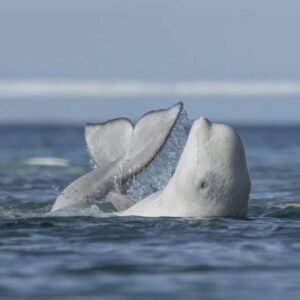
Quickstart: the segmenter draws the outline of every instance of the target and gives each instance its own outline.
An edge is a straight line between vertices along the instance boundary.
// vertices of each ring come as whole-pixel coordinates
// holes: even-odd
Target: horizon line
[[[182,81],[166,81],[162,82],[154,81],[124,80],[98,80],[66,79],[0,79],[0,100],[4,98],[19,98],[38,97],[42,98],[53,97],[115,97],[113,98],[130,96],[134,97],[139,96],[172,96],[181,97],[188,96],[192,97],[201,96],[300,96],[300,80],[204,80]]]

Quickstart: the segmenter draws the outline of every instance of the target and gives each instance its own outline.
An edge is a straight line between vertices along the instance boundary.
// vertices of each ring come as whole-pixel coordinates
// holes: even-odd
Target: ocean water
[[[102,217],[94,207],[75,213],[51,215],[49,211],[60,191],[70,182],[91,168],[84,144],[83,128],[67,126],[0,126],[0,299],[181,299],[300,299],[300,208],[287,207],[283,209],[275,206],[281,203],[300,200],[300,127],[248,127],[234,126],[244,140],[252,179],[252,189],[248,218],[242,219],[211,218],[203,219],[116,217]],[[32,159],[38,157],[53,157],[64,159],[55,166],[40,166]],[[141,178],[137,178],[130,193],[143,194]]]

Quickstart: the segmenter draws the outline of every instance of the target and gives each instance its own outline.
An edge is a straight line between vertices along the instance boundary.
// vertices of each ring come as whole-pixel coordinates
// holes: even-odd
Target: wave
[[[79,97],[83,96],[98,97],[114,97],[137,96],[238,96],[293,96],[300,95],[300,80],[294,80],[244,81],[196,81],[174,82],[162,82],[132,81],[128,80],[120,81],[82,80],[55,80],[49,79],[45,80],[33,79],[24,80],[20,79],[2,79],[0,82],[0,98],[16,98],[37,97],[41,98],[46,97]]]

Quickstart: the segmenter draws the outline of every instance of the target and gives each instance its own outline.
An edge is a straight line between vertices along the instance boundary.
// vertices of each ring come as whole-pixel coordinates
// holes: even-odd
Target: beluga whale
[[[154,159],[166,142],[183,109],[183,104],[180,102],[170,108],[162,110],[151,111],[142,116],[135,126],[132,123],[129,119],[123,118],[114,119],[101,124],[87,124],[85,128],[85,138],[89,155],[96,167],[94,170],[82,176],[66,187],[56,200],[51,211],[54,211],[76,205],[88,204],[92,204],[98,199],[102,199],[112,192],[115,186],[128,180],[140,172]],[[118,197],[112,193],[114,202],[118,209],[127,207],[133,204],[130,198],[127,199],[123,196]]]
[[[136,203],[125,210],[118,213],[119,216],[166,217],[245,217],[247,213],[248,201],[251,185],[250,177],[247,164],[244,147],[241,139],[234,129],[229,126],[221,124],[213,124],[208,119],[201,117],[193,123],[186,143],[174,173],[170,180],[164,189],[151,195]],[[122,198],[118,195],[118,201],[121,202]]]

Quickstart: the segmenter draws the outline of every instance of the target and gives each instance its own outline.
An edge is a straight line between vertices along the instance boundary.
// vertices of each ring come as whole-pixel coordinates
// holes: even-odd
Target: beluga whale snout
[[[201,126],[210,126],[212,123],[205,117],[201,117],[197,120],[195,120],[193,124],[195,124],[193,125],[197,124],[196,126],[200,127]]]
[[[166,187],[161,191],[147,197],[119,214],[123,216],[130,215],[153,217],[162,216],[181,217],[245,217],[247,213],[248,202],[251,184],[245,153],[244,147],[241,139],[234,129],[227,125],[211,123],[208,119],[202,117],[194,121],[186,144],[173,175]]]

